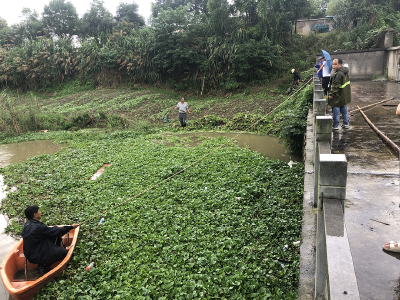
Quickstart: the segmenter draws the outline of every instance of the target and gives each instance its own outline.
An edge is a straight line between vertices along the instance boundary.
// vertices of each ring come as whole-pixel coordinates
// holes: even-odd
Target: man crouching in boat
[[[34,205],[35,206],[30,206],[25,209],[25,215],[28,220],[24,225],[22,232],[23,242],[23,249],[25,256],[29,261],[29,263],[38,264],[37,269],[41,276],[46,273],[45,268],[56,262],[65,258],[68,252],[65,248],[59,246],[61,241],[61,237],[72,229],[77,228],[80,224],[74,224],[70,226],[57,227],[59,226],[49,227],[40,222],[41,217],[41,213],[38,206]],[[56,238],[60,237],[60,239]]]

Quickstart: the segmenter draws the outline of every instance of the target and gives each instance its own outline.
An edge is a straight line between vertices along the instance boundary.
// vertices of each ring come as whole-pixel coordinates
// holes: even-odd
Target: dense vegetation
[[[207,93],[217,89],[232,90],[250,83],[272,80],[288,72],[292,67],[302,70],[312,64],[315,52],[309,51],[299,43],[299,37],[293,34],[293,26],[298,18],[325,14],[327,0],[269,0],[235,1],[231,4],[226,0],[167,1],[159,0],[155,2],[149,27],[145,25],[143,18],[137,15],[137,4],[119,4],[115,17],[105,9],[101,1],[93,0],[91,8],[82,18],[78,17],[72,4],[61,0],[51,0],[40,16],[35,10],[23,9],[25,19],[19,24],[10,27],[0,18],[0,84],[14,89],[31,90],[58,84],[68,79],[77,78],[84,84],[100,86],[115,86],[140,83],[166,85],[178,90],[192,90],[200,94]],[[399,0],[382,1],[368,0],[361,1],[349,0],[332,0],[328,12],[336,16],[338,31],[324,40],[323,45],[326,50],[376,47],[377,36],[383,28],[392,27],[399,33]]]
[[[72,262],[62,275],[40,291],[38,299],[213,299],[296,299],[299,267],[299,248],[292,243],[300,240],[303,169],[301,163],[291,168],[283,162],[268,159],[259,153],[229,145],[158,187],[116,209],[106,213],[104,224],[98,225],[100,217],[83,225]],[[186,147],[186,140],[175,137],[171,139],[159,134],[143,135],[126,131],[112,134],[62,133],[51,133],[61,142],[68,142],[69,147],[52,155],[43,155],[0,169],[8,186],[15,185],[19,190],[8,195],[1,208],[11,217],[21,218],[25,207],[33,203],[40,205],[44,222],[50,225],[80,222],[125,200],[163,180],[222,144],[225,139],[204,139],[204,143],[194,149]],[[87,179],[105,162],[111,163],[102,176],[93,182]],[[7,229],[18,234],[22,227],[16,219]],[[85,273],[85,266],[94,261],[94,269]],[[163,142],[176,143],[176,147],[163,146]]]
[[[107,130],[126,129],[135,130],[139,132],[152,132],[161,130],[175,131],[180,129],[176,111],[172,109],[176,104],[179,98],[177,93],[163,90],[147,88],[141,88],[136,90],[124,89],[92,90],[64,95],[65,90],[60,90],[59,94],[49,97],[38,97],[33,94],[23,95],[11,94],[4,92],[0,95],[0,104],[3,108],[0,112],[0,141],[8,136],[30,131],[49,130],[66,130],[73,131],[85,128],[102,128]],[[312,85],[307,87],[299,93],[284,97],[280,94],[287,85],[283,84],[272,89],[267,87],[255,87],[251,90],[233,95],[229,94],[223,98],[216,96],[187,98],[192,113],[187,123],[186,130],[228,130],[239,131],[243,130],[279,136],[286,144],[289,151],[301,156],[303,136],[308,109],[312,102]],[[254,122],[258,122],[256,126],[247,129]]]

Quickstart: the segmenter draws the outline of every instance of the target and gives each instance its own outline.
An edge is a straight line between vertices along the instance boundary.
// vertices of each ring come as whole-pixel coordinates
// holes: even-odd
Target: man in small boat
[[[80,224],[74,224],[70,226],[57,227],[59,226],[49,227],[40,222],[41,216],[41,212],[38,206],[34,205],[35,206],[30,206],[25,209],[25,215],[28,220],[24,225],[22,232],[23,242],[23,248],[24,254],[31,264],[38,264],[37,270],[42,276],[46,273],[45,268],[56,262],[65,258],[68,251],[64,248],[60,246],[61,237],[72,229],[77,228]]]

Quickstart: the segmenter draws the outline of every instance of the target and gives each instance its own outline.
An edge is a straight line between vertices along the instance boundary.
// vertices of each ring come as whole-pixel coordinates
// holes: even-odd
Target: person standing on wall
[[[318,60],[317,64],[314,67],[318,70],[317,72],[320,83],[322,84],[322,80],[323,76],[322,71],[320,68],[321,68],[322,65],[323,67],[322,58],[321,56]]]
[[[329,67],[326,61],[325,57],[322,57],[322,64],[319,70],[318,71],[319,73],[322,69],[322,87],[324,90],[324,96],[327,96],[328,92],[329,85],[330,79],[330,74]]]
[[[328,103],[332,108],[333,118],[333,130],[339,130],[340,113],[343,117],[343,127],[348,130],[349,126],[349,117],[346,105],[351,102],[351,93],[350,80],[348,75],[349,71],[349,67],[344,67],[341,58],[333,59],[332,67],[335,71],[331,79],[329,84]]]
[[[173,107],[173,109],[178,109],[179,111],[179,120],[182,128],[186,127],[186,110],[190,115],[191,113],[188,108],[188,104],[184,101],[184,97],[181,97],[180,102],[179,101],[176,107]]]

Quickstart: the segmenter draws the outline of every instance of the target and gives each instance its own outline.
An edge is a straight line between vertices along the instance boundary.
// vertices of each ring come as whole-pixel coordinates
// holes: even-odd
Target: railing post
[[[324,99],[315,99],[314,102],[313,110],[314,116],[325,116],[326,114],[326,100]]]
[[[318,116],[315,118],[314,147],[314,204],[315,208],[317,206],[318,198],[318,185],[319,163],[319,153],[327,154],[331,154],[331,147],[330,141],[331,143],[332,126],[333,120],[331,116]]]
[[[316,88],[317,84],[315,84],[314,97],[314,99],[323,99],[323,92],[322,88],[318,89],[317,90],[317,86]]]
[[[345,155],[341,154],[323,154],[319,152],[319,171],[316,179],[318,182],[318,189],[317,193],[318,197],[317,216],[317,231],[316,254],[316,260],[315,299],[330,299],[329,286],[329,276],[326,239],[326,221],[327,216],[324,212],[325,199],[339,196],[343,201],[345,198],[345,190],[347,178],[347,163]],[[338,227],[344,227],[344,217],[340,220],[337,219]]]

